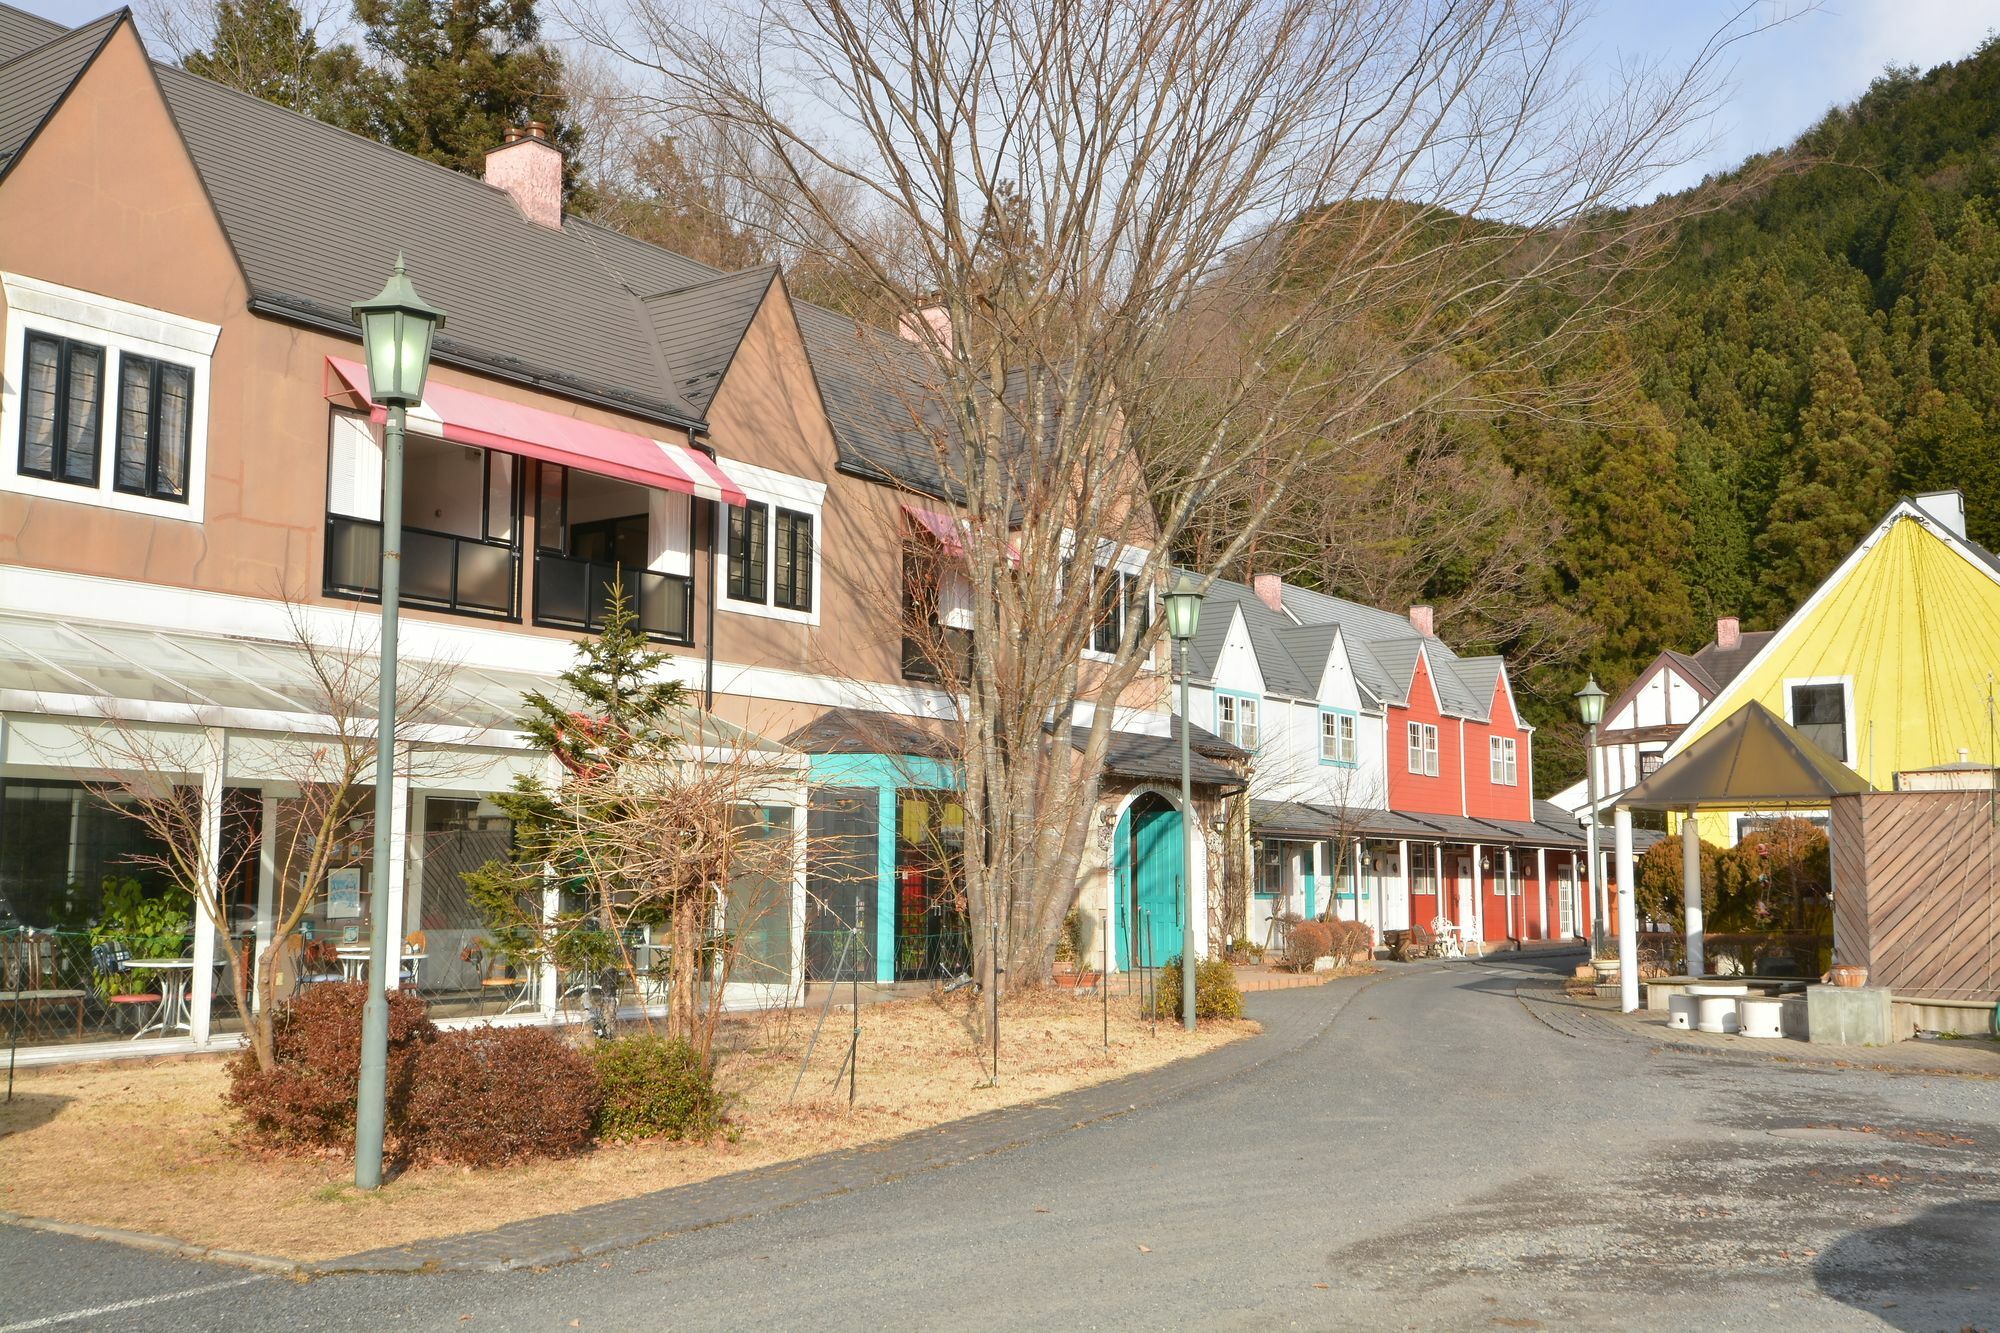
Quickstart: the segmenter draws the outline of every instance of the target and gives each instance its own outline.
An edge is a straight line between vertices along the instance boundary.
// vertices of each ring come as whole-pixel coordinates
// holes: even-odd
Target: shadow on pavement
[[[1850,1233],[1821,1253],[1814,1263],[1814,1278],[1822,1292],[1895,1328],[1910,1330],[2000,1328],[2000,1200],[1962,1200],[1928,1208],[1900,1222]]]

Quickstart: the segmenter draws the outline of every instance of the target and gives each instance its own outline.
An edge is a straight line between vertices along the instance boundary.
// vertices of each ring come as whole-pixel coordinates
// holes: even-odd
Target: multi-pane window
[[[1805,737],[1842,762],[1848,762],[1845,688],[1840,682],[1794,685],[1790,687],[1791,723]]]
[[[1218,733],[1226,740],[1246,750],[1254,750],[1258,744],[1258,700],[1253,697],[1218,693],[1216,697],[1217,707]]]
[[[778,508],[775,517],[775,539],[773,600],[777,606],[798,611],[811,611],[813,595],[813,518],[809,514]]]
[[[1434,777],[1439,775],[1438,729],[1434,724],[1411,722],[1407,724],[1408,752],[1407,765],[1409,773]]]
[[[752,500],[744,506],[729,508],[725,542],[727,563],[726,595],[732,600],[803,612],[813,610],[814,515],[807,512],[787,509]]]
[[[127,353],[120,357],[117,443],[114,485],[118,491],[185,503],[189,449],[193,418],[193,370],[186,366]]]
[[[1324,762],[1346,764],[1356,763],[1358,747],[1355,715],[1331,711],[1321,711],[1320,757]]]
[[[1490,737],[1490,778],[1495,785],[1518,786],[1517,742],[1514,738]]]
[[[1099,609],[1092,633],[1091,647],[1094,651],[1115,656],[1123,642],[1127,620],[1134,614],[1136,575],[1119,571],[1110,574],[1099,594]]]
[[[768,601],[769,506],[753,500],[744,506],[729,508],[726,543],[727,555],[727,594],[731,599],[762,604]]]
[[[22,385],[22,421],[18,467],[22,474],[94,488],[97,483],[105,359],[105,348],[71,339],[31,332],[25,337]]]

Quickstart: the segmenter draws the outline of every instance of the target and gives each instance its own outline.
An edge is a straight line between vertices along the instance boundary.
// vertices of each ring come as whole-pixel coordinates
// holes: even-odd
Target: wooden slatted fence
[[[1833,802],[1830,835],[1834,896],[1835,958],[1869,967],[1869,984],[1891,987],[1899,996],[2000,1001],[2000,835],[1992,792],[1888,792],[1836,797]]]

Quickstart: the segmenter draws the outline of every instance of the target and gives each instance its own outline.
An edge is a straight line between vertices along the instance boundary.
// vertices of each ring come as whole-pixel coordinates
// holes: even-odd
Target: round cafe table
[[[366,946],[345,946],[336,949],[336,955],[342,970],[343,978],[348,981],[360,981],[364,979],[371,950]],[[403,970],[408,970],[428,957],[426,952],[405,950],[399,955]]]
[[[162,959],[135,959],[127,961],[126,970],[131,973],[149,973],[158,976],[161,989],[161,1000],[152,1021],[135,1033],[132,1041],[154,1032],[191,1031],[186,1001],[187,990],[194,966],[194,960],[186,958]]]

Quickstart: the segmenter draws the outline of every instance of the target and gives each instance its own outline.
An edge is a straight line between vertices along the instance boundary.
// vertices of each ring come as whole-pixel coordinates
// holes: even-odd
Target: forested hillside
[[[1670,261],[1632,294],[1641,315],[1601,353],[1608,363],[1627,357],[1638,387],[1600,414],[1615,424],[1552,429],[1546,421],[1504,420],[1468,450],[1495,449],[1526,490],[1560,520],[1542,575],[1551,601],[1584,621],[1575,656],[1553,655],[1527,673],[1524,706],[1544,728],[1536,778],[1544,791],[1573,777],[1575,734],[1567,697],[1590,668],[1615,692],[1662,647],[1692,649],[1710,637],[1716,615],[1741,614],[1747,629],[1778,625],[1900,496],[1933,489],[1963,490],[1973,539],[2000,547],[2000,39],[1954,65],[1887,72],[1852,106],[1833,112],[1788,149],[1701,188],[1717,192],[1778,168],[1768,181],[1685,224]],[[1449,604],[1463,571],[1436,567],[1424,592]]]
[[[1949,487],[1965,491],[1972,537],[2000,545],[2000,206],[2000,41],[1927,75],[1892,70],[1851,108],[1831,114],[1789,151],[1800,167],[1733,207],[1691,223],[1661,288],[1669,298],[1642,331],[1645,388],[1677,437],[1679,470],[1696,539],[1681,573],[1699,614],[1740,610],[1759,628],[1780,621],[1900,494]]]

